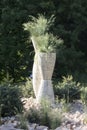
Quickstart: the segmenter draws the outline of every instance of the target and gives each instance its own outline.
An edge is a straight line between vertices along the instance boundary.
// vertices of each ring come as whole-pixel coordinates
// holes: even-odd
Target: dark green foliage
[[[68,1],[63,0],[61,1],[57,1],[55,0],[56,9],[55,9],[58,16],[57,15],[56,24],[57,25],[56,32],[57,32],[64,37],[64,42],[65,40],[66,45],[70,46],[72,45],[79,46],[77,45],[80,41],[79,40],[79,35],[84,29],[85,31],[85,26],[87,30],[87,11],[86,13],[87,9],[87,1],[83,0],[78,0],[80,1],[75,0],[71,1],[67,0]]]
[[[80,1],[75,0],[71,1],[67,0],[66,1],[64,0],[60,1],[54,0],[55,9],[56,19],[54,30],[54,32],[57,36],[58,35],[63,38],[65,47],[61,50],[63,51],[61,53],[59,50],[58,55],[55,70],[55,77],[61,78],[62,75],[72,74],[76,79],[77,80],[82,80],[79,75],[84,75],[87,71],[87,63],[86,65],[87,57],[87,36],[86,38],[87,30],[87,1],[85,0],[78,0]],[[83,83],[85,79],[83,77]]]
[[[35,96],[34,93],[32,84],[32,80],[28,78],[27,78],[25,83],[21,83],[20,82],[19,87],[22,93],[22,97],[29,98],[30,97],[34,97]]]
[[[29,122],[34,123],[36,123],[40,122],[40,116],[39,118],[40,114],[39,116],[39,111],[33,108],[29,109],[29,111],[25,114],[27,115],[25,115]]]
[[[64,46],[58,50],[57,53],[57,58],[55,68],[54,75],[57,80],[56,76],[57,77],[61,77],[63,75],[73,75],[74,79],[78,81],[82,82],[86,79],[84,77],[82,80],[82,75],[85,75],[86,73],[86,66],[85,59],[82,57],[84,57],[84,53],[80,52],[82,51],[77,51],[75,48],[75,47],[68,48]]]
[[[27,40],[27,33],[23,31],[22,23],[26,21],[27,14],[28,12],[27,10],[22,8],[22,3],[17,1],[17,0],[15,2],[10,0],[4,1],[5,0],[1,0],[2,5],[1,6],[1,12],[2,12],[0,16],[0,50],[0,75],[1,79],[5,76],[8,71],[9,73],[12,78],[14,78],[14,81],[23,80],[25,79],[23,78],[27,76],[30,74],[26,72],[31,68],[30,64],[32,64],[32,60],[30,58],[30,50],[31,50],[32,46],[31,47],[28,43],[30,42],[26,42]],[[30,60],[29,62],[29,58]],[[32,58],[32,55],[31,56]]]
[[[63,77],[63,78],[62,82],[60,82],[54,85],[54,92],[56,97],[57,95],[59,99],[63,99],[63,98],[67,101],[65,102],[70,102],[76,99],[80,99],[80,91],[81,93],[80,88],[80,84],[75,82],[74,80],[73,82],[73,77],[71,76],[67,76],[69,77]]]
[[[0,87],[0,102],[1,112],[1,116],[10,116],[14,115],[18,113],[21,113],[23,109],[23,105],[21,101],[21,94],[19,89],[18,86],[9,84],[1,84]]]

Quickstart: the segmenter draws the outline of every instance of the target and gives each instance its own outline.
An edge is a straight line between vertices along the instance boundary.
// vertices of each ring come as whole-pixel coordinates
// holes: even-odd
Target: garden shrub
[[[4,83],[6,84],[1,84],[0,87],[0,102],[1,112],[1,116],[10,116],[14,115],[18,113],[21,113],[23,109],[23,105],[21,101],[21,94],[20,90],[17,85],[15,85],[7,83],[8,84]]]
[[[18,115],[17,115],[19,123],[20,122],[17,128],[24,129],[25,130],[29,130],[28,127],[27,123],[28,125],[28,123],[26,118],[24,114],[20,114]]]
[[[56,128],[61,125],[62,120],[62,116],[58,109],[52,109],[49,114],[50,122],[50,128],[54,130]]]
[[[26,78],[26,82],[25,83],[21,83],[19,86],[20,89],[22,93],[22,97],[28,98],[32,96],[33,97],[34,97],[34,93],[32,84],[32,80],[30,78]]]
[[[80,97],[80,83],[75,83],[77,82],[73,81],[73,77],[71,76],[67,76],[69,77],[63,77],[63,78],[62,82],[57,83],[55,84],[54,82],[54,92],[56,97],[57,95],[59,99],[64,99],[67,101],[65,102],[70,102],[76,99],[79,99]]]
[[[39,123],[40,121],[40,112],[39,114],[40,111],[34,108],[30,108],[29,111],[26,112],[25,116],[28,120],[30,123]]]
[[[28,113],[27,111],[25,115],[29,122],[32,123],[36,123],[40,125],[44,125],[49,127],[50,129],[54,129],[60,125],[62,120],[62,118],[61,114],[57,108],[57,110],[50,108],[52,107],[48,105],[50,104],[45,104],[49,102],[44,102],[44,103],[40,105],[42,106],[38,109],[33,108],[29,109]]]

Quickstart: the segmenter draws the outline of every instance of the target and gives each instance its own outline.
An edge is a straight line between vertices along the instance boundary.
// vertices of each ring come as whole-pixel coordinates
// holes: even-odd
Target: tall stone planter
[[[38,52],[37,42],[35,38],[36,37],[32,37],[31,39],[34,47],[35,53],[35,55],[33,67],[33,81],[32,79],[33,84],[33,88],[37,101],[40,102],[43,100],[41,99],[47,99],[51,101],[52,104],[54,101],[54,94],[52,85],[52,81],[51,80],[55,64],[56,57],[56,53],[48,53]]]
[[[58,38],[51,33],[49,32],[50,28],[53,23],[55,19],[56,18],[52,15],[50,18],[50,19],[45,18],[45,16],[41,14],[37,16],[39,17],[30,17],[31,19],[31,21],[27,23],[24,24],[25,30],[29,31],[31,35],[31,38],[35,52],[35,57],[33,67],[33,73],[33,87],[36,98],[39,103],[42,99],[47,98],[52,102],[54,102],[54,95],[53,91],[52,82],[51,80],[54,68],[56,58],[56,54],[54,53],[49,53],[55,51],[55,47],[58,47],[58,43],[60,45],[63,41],[59,38]],[[47,53],[42,53],[42,52],[46,52]]]
[[[54,103],[54,94],[52,85],[52,81],[51,80],[54,68],[56,57],[56,53],[38,53],[38,59],[37,57],[38,62],[39,74],[40,72],[41,80],[39,86],[37,98],[38,103],[39,101],[40,103],[42,99],[47,99],[52,103]]]

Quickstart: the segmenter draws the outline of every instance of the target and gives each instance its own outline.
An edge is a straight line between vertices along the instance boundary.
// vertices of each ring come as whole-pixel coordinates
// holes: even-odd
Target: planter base
[[[52,85],[52,81],[50,80],[41,80],[41,83],[39,89],[37,98],[37,102],[40,102],[44,99],[46,99],[50,101],[50,103],[52,103],[53,105],[54,101],[54,94]]]

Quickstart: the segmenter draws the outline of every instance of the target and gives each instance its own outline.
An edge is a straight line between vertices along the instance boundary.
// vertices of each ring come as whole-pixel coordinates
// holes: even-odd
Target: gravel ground
[[[62,113],[63,117],[63,120],[61,126],[55,129],[56,130],[87,130],[87,119],[86,108],[84,113],[84,108],[81,102],[80,101],[76,101],[71,104],[69,105],[71,105],[70,110],[69,112],[64,112]],[[18,120],[17,121],[15,117],[7,117],[5,118],[0,119],[2,120],[2,125],[0,126],[0,130],[21,130],[23,129],[14,128],[17,127],[18,123],[19,123]],[[37,103],[35,99],[31,97],[32,98],[27,99],[29,98],[23,98],[22,100],[24,103],[24,107],[26,110],[27,112],[29,108],[34,108],[39,109],[40,105]],[[37,124],[28,124],[28,129],[31,130],[47,130],[49,129],[45,126],[40,126]],[[55,109],[60,106],[57,105],[52,106],[55,107],[52,109]]]

